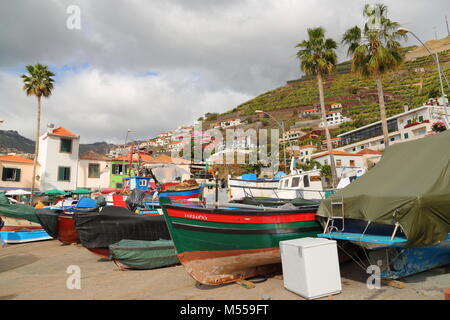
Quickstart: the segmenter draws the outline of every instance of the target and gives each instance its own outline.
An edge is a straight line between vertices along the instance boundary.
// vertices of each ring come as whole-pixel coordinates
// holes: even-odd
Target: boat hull
[[[163,204],[163,209],[168,227],[177,250],[179,260],[194,279],[201,283],[211,285],[218,285],[236,281],[257,275],[272,272],[278,268],[281,261],[279,249],[279,241],[305,237],[315,237],[321,230],[320,226],[315,220],[315,214],[311,209],[305,210],[301,209],[289,211],[285,210],[274,213],[263,211],[258,212],[197,208]]]
[[[58,240],[64,244],[80,243],[80,240],[79,235],[75,227],[75,223],[73,217],[71,216],[59,216],[58,219]]]
[[[5,243],[10,244],[15,244],[31,242],[38,241],[49,240],[54,239],[45,232],[45,231],[41,229],[42,230],[37,230],[15,231],[0,231],[0,237]]]

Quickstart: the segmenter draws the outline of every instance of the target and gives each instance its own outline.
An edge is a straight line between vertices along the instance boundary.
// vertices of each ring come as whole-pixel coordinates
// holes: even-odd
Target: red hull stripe
[[[240,215],[231,211],[229,215],[225,214],[215,214],[200,212],[197,213],[193,211],[185,211],[169,208],[167,208],[168,214],[171,217],[183,218],[193,220],[216,222],[247,224],[255,224],[262,223],[260,224],[275,223],[286,223],[310,221],[315,221],[315,213],[301,213],[297,214],[273,215]]]

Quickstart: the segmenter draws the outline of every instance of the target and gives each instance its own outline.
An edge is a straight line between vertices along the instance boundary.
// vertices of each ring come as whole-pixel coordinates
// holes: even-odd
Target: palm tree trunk
[[[379,102],[381,124],[382,124],[383,137],[385,148],[389,147],[388,129],[386,117],[385,105],[384,98],[384,94],[382,86],[382,82],[381,75],[378,75],[376,79],[376,80]]]
[[[40,123],[41,103],[41,96],[37,96],[38,100],[37,116],[36,123],[37,123],[36,130],[36,134],[35,153],[33,165],[32,183],[31,192],[31,196],[30,201],[33,205],[35,186],[36,178],[36,174],[37,160],[39,152],[39,141]]]
[[[326,119],[326,114],[324,98],[324,94],[322,76],[320,72],[319,72],[317,76],[319,91],[320,103],[321,107],[322,119],[324,126],[326,135],[327,143],[327,148],[330,158],[330,162],[332,178],[332,184],[333,188],[337,188],[337,176],[336,167],[333,154],[332,151],[331,136],[328,127]]]

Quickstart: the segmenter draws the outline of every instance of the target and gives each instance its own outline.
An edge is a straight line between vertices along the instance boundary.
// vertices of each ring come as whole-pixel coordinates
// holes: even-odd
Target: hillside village
[[[248,129],[280,129],[280,158],[285,150],[289,157],[298,157],[300,165],[309,163],[313,160],[327,165],[326,140],[321,116],[315,79],[305,76],[297,80],[288,81],[285,86],[265,93],[222,114],[208,113],[198,118],[196,123],[183,125],[159,134],[145,141],[131,142],[115,146],[101,143],[101,152],[80,152],[79,137],[71,131],[77,128],[48,127],[41,139],[54,145],[44,144],[38,160],[40,173],[40,188],[59,188],[63,190],[113,188],[122,188],[124,178],[132,173],[138,162],[166,163],[175,162],[193,175],[209,174],[204,170],[207,162],[214,163],[213,159],[203,159],[197,163],[190,161],[190,155],[183,155],[183,141],[198,141],[204,148],[215,141],[211,129],[219,130],[224,136],[227,129],[242,129],[244,134],[227,145],[225,140],[217,147],[216,154],[257,148],[245,134]],[[331,141],[334,151],[337,167],[372,166],[378,161],[384,148],[375,86],[373,81],[361,78],[351,73],[351,66],[348,61],[337,65],[335,73],[325,78],[326,121],[332,135]],[[392,144],[421,138],[434,133],[432,127],[435,122],[441,120],[445,112],[437,87],[437,76],[433,60],[424,53],[420,54],[421,47],[405,47],[406,60],[401,69],[388,75],[384,79],[386,105],[389,127],[389,137]],[[13,187],[30,189],[32,160],[32,143],[23,140],[28,152],[2,147],[0,161],[3,176],[0,188],[5,189]],[[445,45],[435,47],[444,70],[450,70],[450,51]],[[215,168],[223,178],[230,173],[234,175],[255,171],[253,166],[235,166],[234,170],[225,171],[220,167]],[[269,177],[276,173],[266,169],[263,174]],[[287,170],[290,158],[287,163],[281,163],[281,170]],[[443,43],[450,41],[448,36]]]

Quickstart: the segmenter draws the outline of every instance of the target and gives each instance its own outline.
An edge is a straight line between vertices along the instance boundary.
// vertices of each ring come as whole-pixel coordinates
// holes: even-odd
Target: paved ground
[[[267,297],[273,300],[288,299],[303,299],[299,296],[283,288],[283,280],[276,277],[257,284],[255,288],[247,289],[236,284],[214,287],[199,285],[187,273],[181,265],[153,270],[120,271],[112,261],[101,261],[94,255],[80,245],[62,246],[58,240],[53,240],[24,244],[10,245],[0,250],[0,299],[169,299],[228,300],[239,299],[260,300]],[[450,266],[435,269],[404,279],[406,286],[402,289],[384,286],[379,289],[369,290],[365,283],[368,275],[352,261],[341,265],[341,269],[343,292],[331,298],[336,300],[347,299],[387,300],[392,299],[443,300],[445,288],[450,287]],[[67,290],[66,281],[69,276],[66,272],[69,265],[78,265],[81,270],[81,289]]]

